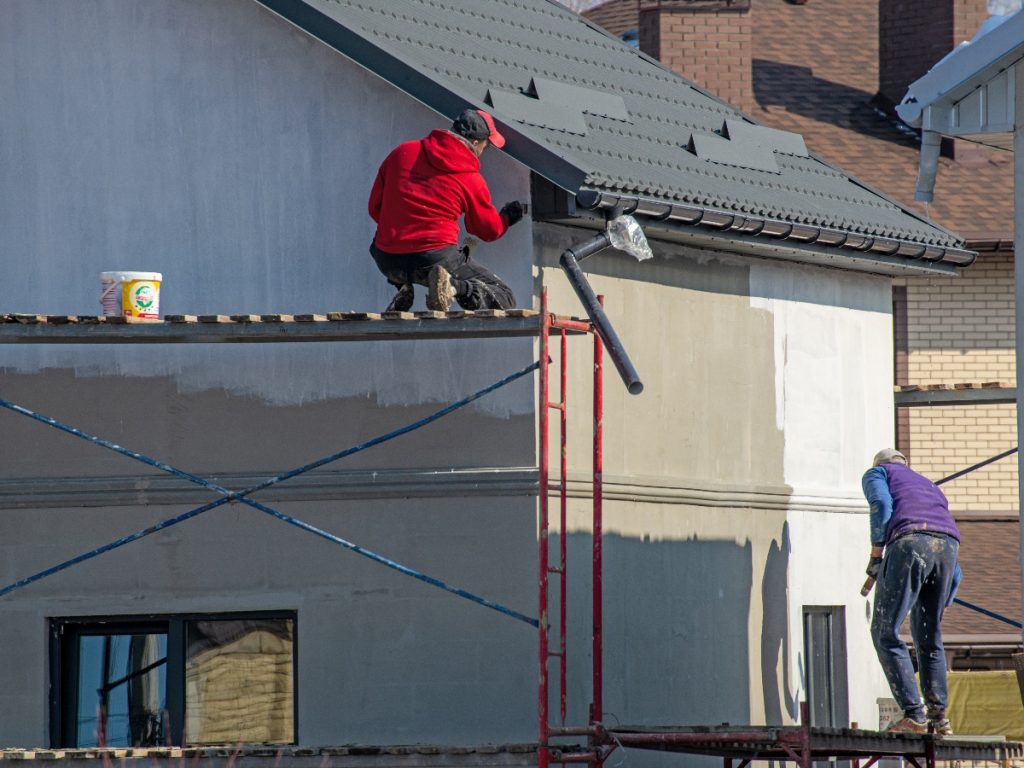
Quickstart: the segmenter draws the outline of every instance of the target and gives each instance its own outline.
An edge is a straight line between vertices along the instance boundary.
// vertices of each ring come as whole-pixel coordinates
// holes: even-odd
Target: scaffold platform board
[[[714,727],[639,727],[618,726],[608,732],[603,740],[606,744],[624,747],[722,757],[728,767],[738,760],[740,768],[750,762],[767,760],[790,761],[807,768],[815,761],[837,758],[852,761],[861,768],[868,768],[880,759],[902,758],[914,766],[933,768],[936,762],[969,761],[1003,763],[1024,758],[1024,743],[1004,740],[1000,737],[914,735],[859,729],[798,726],[737,726],[723,725]]]
[[[442,312],[329,312],[325,314],[169,315],[160,320],[143,320],[114,316],[44,315],[13,313],[0,314],[0,344],[29,344],[204,343],[346,341],[383,341],[411,339],[452,339],[512,337],[535,337],[541,334],[541,312],[529,309]],[[590,329],[587,321],[555,316],[555,321],[570,333],[583,333]]]

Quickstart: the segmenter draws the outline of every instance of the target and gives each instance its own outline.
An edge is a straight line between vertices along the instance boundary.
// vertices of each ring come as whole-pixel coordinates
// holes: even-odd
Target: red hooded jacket
[[[508,230],[508,220],[494,208],[486,182],[480,172],[479,159],[461,138],[446,130],[434,130],[424,139],[402,143],[389,154],[380,167],[371,191],[367,210],[377,225],[374,243],[383,252],[398,254],[433,250],[457,244],[459,235],[458,218],[464,214],[466,231],[484,241],[494,241]]]

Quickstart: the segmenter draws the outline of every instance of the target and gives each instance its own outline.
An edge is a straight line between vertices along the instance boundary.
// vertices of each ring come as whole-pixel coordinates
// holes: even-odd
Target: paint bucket
[[[159,319],[159,295],[162,278],[161,273],[147,272],[112,271],[101,273],[101,294],[100,301],[103,308],[103,314],[107,316],[118,316],[154,320]]]

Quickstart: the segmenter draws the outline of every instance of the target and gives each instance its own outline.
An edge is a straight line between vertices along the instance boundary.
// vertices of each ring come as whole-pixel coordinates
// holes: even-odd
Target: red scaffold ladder
[[[589,750],[582,752],[567,752],[550,745],[551,737],[581,735],[593,736],[603,717],[602,686],[602,482],[603,343],[589,322],[555,317],[548,312],[546,289],[541,296],[539,416],[539,683],[538,706],[539,741],[538,767],[545,768],[552,762],[583,762],[601,764],[608,751],[607,747],[597,745],[592,738]],[[567,332],[585,332],[593,335],[593,433],[592,608],[592,699],[589,710],[590,725],[586,727],[566,728],[567,672],[567,428]],[[558,411],[560,453],[559,504],[559,544],[555,564],[551,566],[549,501],[550,463],[549,431],[552,411]],[[553,651],[550,640],[549,580],[552,576],[558,577],[558,648]],[[552,331],[556,331],[560,341],[559,400],[551,401],[550,351]],[[549,712],[550,695],[549,666],[555,659],[557,663],[559,682],[559,725],[552,725]]]

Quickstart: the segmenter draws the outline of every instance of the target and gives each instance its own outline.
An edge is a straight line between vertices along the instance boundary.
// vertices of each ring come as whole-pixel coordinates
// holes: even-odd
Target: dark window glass
[[[105,634],[101,635],[83,635],[78,638],[77,710],[75,720],[76,744],[82,747],[99,746],[104,735],[107,746],[154,746],[164,743],[163,731],[166,706],[166,668],[167,634]]]
[[[293,744],[297,741],[295,719],[295,662],[294,615],[261,615],[72,619],[52,620],[51,675],[55,683],[51,700],[51,739],[55,747],[113,747],[255,743]]]

